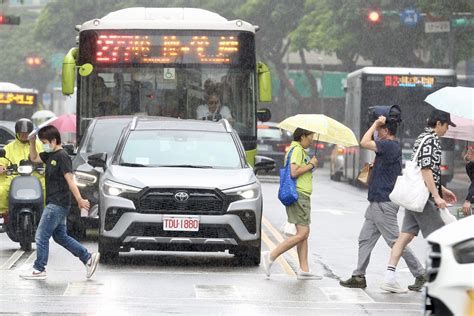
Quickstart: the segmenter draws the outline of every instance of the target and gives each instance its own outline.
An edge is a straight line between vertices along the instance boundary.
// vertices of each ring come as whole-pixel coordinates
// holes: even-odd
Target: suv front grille
[[[147,188],[136,194],[120,195],[131,200],[132,200],[138,212],[160,214],[171,214],[210,215],[221,215],[225,213],[229,204],[224,194],[218,190],[200,189],[155,189]],[[184,201],[178,201],[174,196],[179,192],[184,192],[188,194],[189,198]]]
[[[433,282],[436,278],[438,274],[440,266],[441,266],[441,248],[439,244],[435,243],[429,243],[430,247],[431,247],[427,260],[426,271],[428,279],[428,282]]]

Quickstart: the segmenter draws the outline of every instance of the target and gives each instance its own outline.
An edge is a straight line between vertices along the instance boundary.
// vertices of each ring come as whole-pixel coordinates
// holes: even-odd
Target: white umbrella
[[[445,87],[432,93],[425,98],[425,101],[440,110],[450,113],[451,115],[470,120],[474,120],[474,88],[464,87]]]
[[[54,117],[56,117],[55,113],[51,111],[47,110],[41,110],[36,112],[32,115],[31,119],[48,119]]]

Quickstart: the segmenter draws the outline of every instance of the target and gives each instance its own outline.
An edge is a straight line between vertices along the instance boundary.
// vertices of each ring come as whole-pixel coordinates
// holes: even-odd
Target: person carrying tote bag
[[[401,256],[406,247],[417,234],[421,231],[425,238],[431,233],[445,225],[440,213],[440,209],[446,208],[448,203],[456,203],[457,200],[455,194],[441,185],[441,150],[439,138],[445,134],[450,126],[456,127],[451,121],[449,113],[436,109],[431,112],[427,122],[427,126],[424,133],[419,136],[414,145],[414,160],[421,169],[421,175],[426,186],[430,193],[430,197],[425,204],[422,212],[415,212],[409,209],[405,210],[401,231],[398,239],[392,247],[391,253],[385,277],[381,287],[383,290],[394,293],[404,293],[408,290],[401,287],[396,280],[395,270]]]
[[[312,171],[317,164],[317,160],[314,155],[311,159],[305,150],[310,147],[313,141],[314,133],[297,127],[293,134],[294,140],[290,146],[290,151],[287,156],[285,164],[289,169],[291,178],[296,179],[296,190],[298,197],[290,204],[287,200],[285,202],[288,219],[288,223],[296,225],[296,235],[290,236],[271,251],[263,252],[263,262],[266,276],[270,278],[270,270],[273,263],[277,258],[285,252],[296,246],[300,265],[297,275],[297,279],[302,280],[321,279],[321,277],[310,272],[308,261],[308,240],[310,229],[311,202],[310,198],[312,191],[312,182],[313,178]]]
[[[398,176],[393,190],[389,196],[390,200],[398,205],[415,212],[422,212],[429,196],[429,192],[426,186],[421,172],[421,168],[417,163],[420,151],[425,141],[433,135],[429,134],[423,137],[411,161],[407,161],[402,175]]]

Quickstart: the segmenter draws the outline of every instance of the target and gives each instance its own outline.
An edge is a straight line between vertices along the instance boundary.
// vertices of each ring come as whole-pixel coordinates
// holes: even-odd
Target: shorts
[[[424,238],[425,238],[433,232],[438,229],[444,226],[445,224],[441,217],[439,210],[435,205],[433,201],[428,200],[422,212],[414,212],[409,210],[405,210],[405,214],[402,225],[401,232],[413,234],[417,236],[420,229]]]
[[[287,214],[289,223],[302,225],[305,226],[309,226],[311,222],[310,216],[311,214],[311,204],[310,197],[305,195],[298,191],[298,200],[289,206],[286,207]]]

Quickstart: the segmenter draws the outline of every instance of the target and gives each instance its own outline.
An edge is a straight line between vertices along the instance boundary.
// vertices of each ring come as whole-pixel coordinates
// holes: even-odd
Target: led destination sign
[[[0,92],[0,105],[16,105],[31,106],[36,104],[36,95],[31,93],[13,92]]]
[[[98,33],[95,45],[96,46],[95,59],[96,63],[145,63],[156,64],[180,62],[185,63],[224,64],[230,64],[237,63],[239,59],[240,44],[238,36],[234,35],[218,36],[212,36],[199,34],[193,35],[167,35],[113,34]]]
[[[384,78],[384,83],[385,87],[415,87],[432,88],[435,83],[435,77],[431,76],[415,76],[399,75],[401,76],[395,75],[386,75]]]

